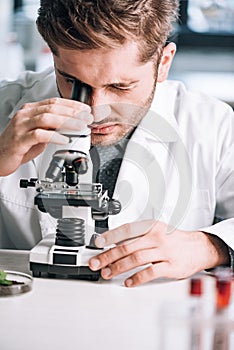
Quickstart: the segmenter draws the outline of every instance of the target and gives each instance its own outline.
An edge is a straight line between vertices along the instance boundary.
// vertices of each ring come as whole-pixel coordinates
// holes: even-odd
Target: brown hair
[[[162,49],[167,39],[171,32],[173,23],[177,20],[178,12],[178,0],[72,0],[41,0],[41,4],[38,13],[37,24],[39,32],[47,43],[54,54],[58,55],[58,47],[62,47],[68,49],[74,49],[85,50],[101,48],[115,48],[122,44],[128,39],[133,40],[139,43],[140,61],[147,62],[156,53],[161,56]]]

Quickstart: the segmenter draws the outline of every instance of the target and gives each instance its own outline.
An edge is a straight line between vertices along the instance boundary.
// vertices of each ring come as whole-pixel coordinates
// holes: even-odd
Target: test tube
[[[201,324],[202,312],[201,298],[203,294],[203,279],[201,275],[202,274],[195,274],[190,278],[189,283],[189,294],[190,298],[192,301],[192,305],[190,314],[191,322],[190,345],[190,349],[193,350],[202,350],[202,346],[203,341],[202,336],[202,328]]]
[[[232,286],[232,272],[230,268],[220,267],[216,269],[215,274],[216,281],[215,285],[216,301],[216,320],[213,341],[213,346],[212,350],[225,350],[230,349],[230,328],[229,330],[230,322],[228,313],[228,309],[231,302]]]
[[[231,300],[232,288],[232,272],[230,268],[226,267],[220,267],[215,270],[216,283],[216,310],[219,311],[226,309],[230,304]]]

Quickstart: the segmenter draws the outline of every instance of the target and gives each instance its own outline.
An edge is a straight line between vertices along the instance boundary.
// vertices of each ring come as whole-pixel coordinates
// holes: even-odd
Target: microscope
[[[30,269],[34,277],[46,277],[73,278],[97,281],[100,276],[100,271],[91,271],[88,265],[89,259],[99,253],[100,249],[95,246],[95,239],[98,234],[95,231],[95,222],[107,219],[109,215],[117,215],[121,210],[121,205],[119,201],[108,198],[108,191],[103,191],[102,184],[89,182],[80,183],[80,175],[86,174],[88,170],[88,156],[90,145],[90,129],[88,128],[80,133],[72,133],[67,131],[61,131],[64,135],[68,136],[71,142],[69,144],[74,144],[71,149],[62,149],[55,151],[45,174],[45,180],[41,180],[34,178],[28,180],[24,179],[20,179],[20,187],[24,188],[31,187],[35,187],[37,193],[34,199],[34,203],[38,208],[42,212],[48,213],[57,220],[57,225],[56,232],[46,235],[30,252]],[[88,104],[91,95],[90,86],[75,80],[73,84],[71,99],[77,100]]]

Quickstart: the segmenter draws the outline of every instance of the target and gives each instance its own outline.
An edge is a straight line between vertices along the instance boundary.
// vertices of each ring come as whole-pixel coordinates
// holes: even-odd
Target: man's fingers
[[[47,105],[54,106],[59,106],[59,108],[62,106],[66,106],[80,111],[83,110],[91,111],[91,107],[86,104],[80,102],[75,100],[68,99],[56,97],[54,98],[52,98],[37,102],[27,103],[21,107],[23,108],[21,109],[29,109],[33,108],[33,109],[40,106],[49,106]]]
[[[97,247],[102,248],[109,245],[114,244],[133,238],[138,237],[145,234],[153,228],[155,224],[155,220],[145,220],[143,221],[130,223],[120,226],[115,229],[104,232],[104,233],[96,238],[95,243]]]
[[[116,246],[115,247],[105,251],[90,260],[90,269],[96,270],[107,266],[114,263],[118,264],[119,260],[129,256],[132,261],[131,268],[133,268],[149,262],[156,261],[163,258],[162,256],[159,256],[159,253],[155,251],[155,257],[151,255],[149,260],[145,255],[145,252],[152,248],[157,248],[158,244],[154,236],[150,234],[145,236],[139,237],[130,241],[125,242],[120,245]],[[126,269],[128,269],[128,265],[124,265]],[[120,266],[123,267],[123,265]]]
[[[103,268],[101,274],[104,279],[109,279],[115,276],[120,274],[131,270],[136,268],[140,266],[143,266],[152,262],[153,261],[157,261],[158,262],[162,260],[163,258],[162,253],[156,248],[152,249],[146,249],[137,251],[119,260],[114,263],[107,266],[107,267]]]
[[[165,277],[166,278],[170,278],[170,266],[168,262],[161,262],[155,263],[144,269],[140,271],[139,271],[127,279],[125,281],[125,286],[128,287],[134,287],[151,281],[157,278],[161,278]]]
[[[23,123],[27,123],[27,128],[31,129],[38,128],[43,128],[47,129],[50,128],[54,129],[63,128],[80,130],[93,122],[93,116],[87,111],[81,110],[77,110],[70,108],[62,106],[46,105],[47,106],[42,106],[25,110],[26,109],[22,109],[17,112],[15,116],[15,121],[18,125]]]
[[[31,128],[52,128],[54,129],[63,128],[80,130],[93,122],[93,117],[91,114],[91,109],[89,106],[76,101],[54,98],[56,99],[52,99],[39,102],[25,104],[15,115],[15,119],[20,121],[22,120],[26,120],[28,124]],[[25,119],[25,114],[28,117]]]
[[[44,144],[51,143],[64,145],[69,143],[69,138],[57,132],[48,130],[40,129],[36,129],[28,133],[24,140],[25,145],[28,149],[33,146],[40,143]]]
[[[69,117],[65,117],[60,115],[55,115],[47,113],[40,115],[30,119],[28,122],[31,130],[39,128],[48,129],[59,130],[57,129],[76,130],[82,130],[87,127],[87,123],[85,119],[78,119]]]

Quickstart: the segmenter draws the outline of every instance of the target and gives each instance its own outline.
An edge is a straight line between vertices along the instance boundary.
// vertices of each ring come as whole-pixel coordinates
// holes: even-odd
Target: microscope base
[[[33,277],[39,277],[60,278],[60,279],[65,278],[76,279],[83,280],[98,281],[100,277],[100,273],[99,271],[95,272],[89,269],[88,267],[84,266],[75,267],[50,265],[42,264],[38,263],[30,262],[30,269],[32,272]]]
[[[89,268],[88,263],[89,259],[99,253],[101,249],[96,249],[83,246],[79,247],[71,247],[59,246],[54,244],[55,238],[53,234],[47,236],[34,247],[30,252],[30,269],[34,277],[43,277],[62,278],[66,278],[88,280],[97,281],[100,276],[100,271],[93,271]]]

